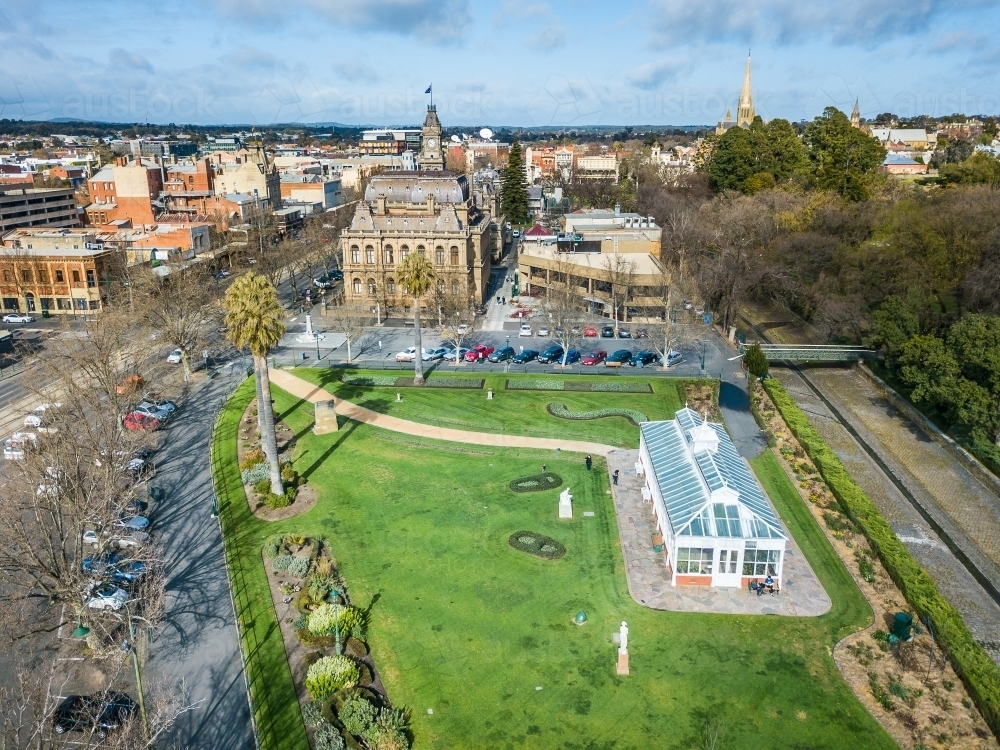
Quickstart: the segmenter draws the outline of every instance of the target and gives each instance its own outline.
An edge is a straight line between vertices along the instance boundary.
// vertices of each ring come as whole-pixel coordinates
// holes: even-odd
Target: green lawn
[[[546,411],[549,403],[564,403],[572,413],[604,408],[626,408],[641,412],[651,420],[670,418],[681,405],[685,386],[699,381],[687,379],[659,378],[587,377],[587,381],[614,382],[629,381],[650,382],[654,393],[632,393],[561,391],[527,391],[505,390],[506,375],[470,372],[446,368],[431,373],[428,378],[486,378],[483,389],[447,389],[445,398],[441,389],[398,388],[385,386],[360,387],[342,383],[339,378],[344,371],[335,369],[297,368],[295,374],[313,383],[324,387],[335,395],[379,412],[441,427],[542,437],[559,437],[591,440],[623,447],[638,447],[638,429],[624,417],[606,417],[596,421],[580,421],[554,417]],[[351,371],[350,375],[399,375],[403,372],[377,371]],[[524,376],[510,375],[509,379],[560,380],[560,376]],[[487,400],[487,388],[494,389],[494,400]],[[395,402],[397,392],[402,394],[402,402]]]
[[[251,629],[258,635],[271,711],[281,711],[267,748],[304,748],[287,668],[267,594],[259,547],[268,534],[294,531],[330,539],[354,603],[372,608],[371,645],[393,702],[411,708],[415,748],[594,748],[703,747],[699,735],[708,716],[722,720],[724,748],[887,748],[895,746],[841,680],[829,653],[838,639],[869,622],[870,610],[771,454],[765,454],[752,465],[834,601],[833,611],[821,618],[744,617],[655,612],[638,605],[628,596],[606,473],[598,462],[589,474],[578,457],[421,441],[350,422],[334,435],[311,435],[311,409],[275,388],[276,407],[299,437],[294,463],[322,493],[316,507],[303,516],[271,525],[257,520],[234,500],[231,537],[247,569]],[[543,461],[572,488],[576,518],[568,523],[556,521],[556,491],[515,495],[506,486],[511,479],[538,472]],[[465,415],[486,397],[479,391],[407,391],[403,397],[439,414]],[[546,533],[566,545],[567,555],[558,561],[539,560],[509,548],[506,537],[520,528]],[[236,420],[254,394],[249,382],[234,397],[216,435],[218,455],[234,455]],[[515,393],[517,407],[536,424],[552,418],[537,411],[552,397],[575,396],[605,405],[620,394]],[[629,621],[632,675],[623,679],[614,675],[615,650],[610,637],[622,619]],[[677,398],[658,387],[655,395],[625,397],[660,404],[650,417],[668,417]],[[606,421],[571,423],[579,437],[608,442]],[[570,620],[582,608],[590,620],[580,628]],[[232,480],[234,464],[222,472]]]

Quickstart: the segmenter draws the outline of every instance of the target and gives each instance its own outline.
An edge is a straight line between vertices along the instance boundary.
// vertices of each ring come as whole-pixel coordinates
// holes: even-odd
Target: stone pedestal
[[[313,431],[316,435],[326,434],[339,431],[337,415],[335,408],[335,402],[333,399],[314,403],[315,421]]]
[[[621,676],[630,675],[629,666],[629,655],[627,651],[623,653],[619,650],[616,668],[617,675]]]
[[[572,498],[568,488],[560,494],[558,510],[558,517],[561,519],[573,519]]]

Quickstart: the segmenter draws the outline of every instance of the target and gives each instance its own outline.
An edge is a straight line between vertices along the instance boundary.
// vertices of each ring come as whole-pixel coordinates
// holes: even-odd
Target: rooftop
[[[531,257],[559,262],[565,262],[599,271],[607,271],[608,258],[612,257],[612,253],[586,252],[571,253],[558,251],[555,245],[546,245],[538,246],[534,243],[527,243],[522,246],[522,252],[518,257],[520,261],[530,263]],[[659,275],[663,272],[656,259],[648,253],[635,252],[622,254],[633,266],[634,273],[640,275]]]

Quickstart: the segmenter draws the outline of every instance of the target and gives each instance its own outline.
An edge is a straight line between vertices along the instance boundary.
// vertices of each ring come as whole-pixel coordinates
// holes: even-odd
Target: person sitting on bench
[[[769,591],[771,596],[773,596],[775,592],[775,584],[774,580],[769,573],[765,578],[764,582],[761,588],[767,588]]]

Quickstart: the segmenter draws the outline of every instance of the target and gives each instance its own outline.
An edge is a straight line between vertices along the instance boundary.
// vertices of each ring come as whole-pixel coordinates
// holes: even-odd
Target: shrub
[[[315,727],[325,720],[322,713],[322,704],[315,701],[311,701],[302,707],[302,714],[305,724],[309,727]]]
[[[289,534],[284,538],[284,542],[291,547],[300,547],[304,545],[306,540],[305,536],[301,534]]]
[[[299,476],[291,464],[286,464],[282,467],[281,476],[284,483],[289,486],[294,487],[298,486]]]
[[[287,507],[292,503],[287,494],[276,495],[269,492],[263,495],[263,501],[266,507],[270,509],[279,509]]]
[[[322,603],[327,597],[330,591],[334,589],[336,582],[335,578],[329,575],[325,575],[314,572],[309,578],[307,584],[307,588],[310,599],[317,604]]]
[[[649,421],[647,416],[635,410],[620,408],[608,408],[597,410],[581,412],[572,412],[562,403],[555,402],[548,404],[547,409],[552,416],[574,420],[588,420],[606,417],[624,417],[634,424]]]
[[[540,558],[552,560],[560,558],[565,555],[566,549],[561,543],[549,537],[529,531],[517,531],[508,538],[508,544],[514,548]]]
[[[345,746],[344,740],[340,733],[334,726],[324,720],[317,726],[314,736],[315,746],[316,750],[344,750]]]
[[[593,392],[613,392],[636,393],[652,393],[652,388],[650,384],[640,382],[618,381],[610,382],[591,382],[589,390]]]
[[[766,356],[759,343],[754,343],[745,351],[744,361],[749,372],[754,378],[764,378],[768,375],[769,364]]]
[[[299,555],[291,556],[288,568],[289,574],[296,577],[303,578],[308,574],[311,561],[309,557]]]
[[[259,463],[254,466],[241,472],[241,479],[245,485],[251,485],[255,486],[263,480],[269,480],[270,474],[268,464],[264,463]]]
[[[957,611],[941,595],[932,579],[919,565],[898,538],[872,501],[854,481],[840,461],[777,380],[769,379],[763,382],[765,388],[791,430],[810,456],[828,486],[850,519],[860,527],[888,573],[921,619],[928,619],[933,623],[938,640],[947,652],[956,672],[962,679],[985,720],[995,735],[1000,735],[1000,669],[976,640]]]
[[[565,382],[561,380],[537,379],[521,379],[513,380],[507,379],[506,384],[506,390],[555,390],[560,391],[565,390]]]
[[[375,706],[366,699],[360,696],[354,696],[346,699],[338,712],[338,718],[348,732],[354,736],[363,736],[374,724],[377,714]]]
[[[560,476],[552,472],[545,472],[545,473],[523,477],[513,480],[509,483],[509,487],[512,491],[520,493],[549,490],[559,487],[563,481]]]
[[[287,573],[292,560],[292,555],[283,554],[275,557],[272,562],[272,569],[274,573],[279,574]]]
[[[388,730],[373,726],[365,736],[365,740],[372,750],[407,750],[409,743],[407,737],[402,731],[396,730]]]
[[[280,547],[280,539],[273,537],[269,537],[265,542],[262,551],[263,557],[266,559],[271,559],[277,557]]]
[[[358,608],[336,604],[322,604],[308,616],[307,627],[311,634],[319,636],[328,636],[335,635],[339,631],[342,641],[351,636],[359,639],[363,638],[364,624],[364,617]]]
[[[297,630],[305,629],[307,626],[307,617],[305,613],[299,612],[293,622],[293,627]]]
[[[239,466],[241,470],[245,470],[250,469],[266,461],[263,451],[259,448],[256,448],[246,453],[242,461]]]
[[[346,656],[325,656],[308,668],[306,676],[306,687],[314,700],[324,700],[338,690],[356,686],[358,679],[358,669],[356,664]]]
[[[263,496],[270,494],[271,484],[269,476],[267,476],[253,483],[253,487],[256,493]]]
[[[485,383],[483,379],[454,378],[448,377],[433,377],[426,380],[425,386],[429,387],[450,388],[481,389]],[[403,379],[408,385],[412,385],[412,378]]]

